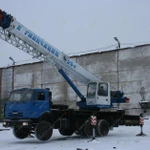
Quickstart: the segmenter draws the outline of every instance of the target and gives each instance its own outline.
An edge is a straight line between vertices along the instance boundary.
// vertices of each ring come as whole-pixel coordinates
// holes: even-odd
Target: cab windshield
[[[15,91],[11,92],[9,99],[9,101],[27,101],[31,100],[32,95],[33,91],[27,90],[23,90],[19,91]]]
[[[93,82],[95,83],[90,83],[88,84],[87,95],[88,98],[94,98],[96,94],[96,89],[97,83]]]

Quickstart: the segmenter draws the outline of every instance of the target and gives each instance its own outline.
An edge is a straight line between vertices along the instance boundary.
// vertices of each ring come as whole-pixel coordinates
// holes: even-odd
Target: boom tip
[[[2,27],[4,29],[8,28],[10,25],[12,18],[12,16],[8,14],[4,11],[3,12],[0,8],[0,27]]]

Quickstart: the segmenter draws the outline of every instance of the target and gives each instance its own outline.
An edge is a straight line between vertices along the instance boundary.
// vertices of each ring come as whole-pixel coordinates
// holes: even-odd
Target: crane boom
[[[100,81],[100,79],[88,71],[72,60],[66,55],[62,52],[47,42],[37,35],[27,28],[23,26],[23,25],[16,21],[16,19],[12,16],[3,11],[0,10],[0,28],[1,26],[0,33],[0,38],[6,41],[16,47],[31,55],[35,58],[45,61],[56,66],[58,70],[64,69],[63,70],[68,76],[72,77],[76,80],[81,82],[82,83],[87,85],[89,82],[94,81]]]

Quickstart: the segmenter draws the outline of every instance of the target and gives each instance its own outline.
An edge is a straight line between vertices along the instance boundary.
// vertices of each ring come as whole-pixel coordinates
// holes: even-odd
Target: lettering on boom
[[[26,30],[24,33],[24,35],[26,35],[27,36],[39,45],[43,47],[43,48],[47,50],[57,57],[59,56],[59,52],[54,49],[43,41],[38,37],[32,33]]]
[[[39,45],[43,47],[43,48],[47,50],[57,57],[59,57],[59,52],[54,49],[43,41],[38,37],[32,33],[27,30],[24,32],[25,37],[26,36],[35,42]],[[67,64],[74,68],[76,68],[76,65],[69,59],[68,61],[67,59]],[[18,25],[16,29],[19,31],[21,31],[22,27],[21,25]]]

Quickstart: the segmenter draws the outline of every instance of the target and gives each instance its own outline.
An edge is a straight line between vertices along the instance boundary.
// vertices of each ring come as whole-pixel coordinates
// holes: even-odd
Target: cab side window
[[[98,90],[98,95],[101,96],[108,96],[108,85],[105,83],[99,83]]]
[[[45,93],[43,92],[36,92],[35,95],[34,100],[45,100]]]

